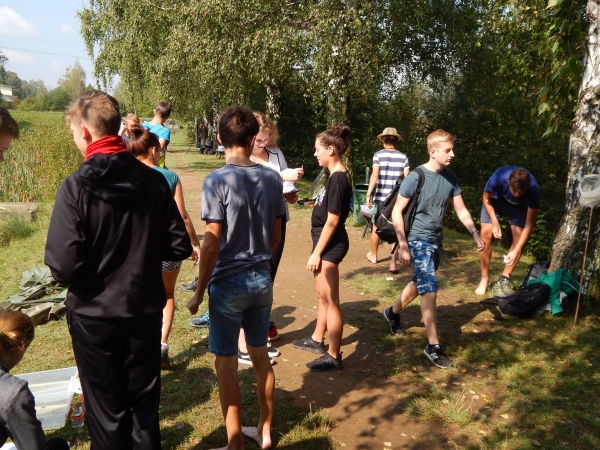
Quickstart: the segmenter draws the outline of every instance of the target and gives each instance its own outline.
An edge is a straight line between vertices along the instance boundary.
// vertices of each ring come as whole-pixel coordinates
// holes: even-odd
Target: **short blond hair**
[[[121,124],[121,117],[118,103],[116,99],[104,92],[97,90],[82,91],[70,105],[66,113],[66,117],[73,123],[78,124],[83,120],[92,129],[97,133],[98,137],[103,137],[113,135],[118,135]]]
[[[136,124],[140,124],[140,120],[138,116],[137,115],[133,113],[130,113],[126,116],[125,121],[129,121],[130,120],[136,123]]]
[[[427,138],[427,150],[429,151],[435,144],[443,142],[450,142],[448,141],[455,142],[455,137],[451,134],[441,129],[438,129],[429,134]]]
[[[253,113],[257,120],[259,124],[259,132],[264,131],[270,131],[268,147],[276,147],[279,134],[277,126],[269,117],[264,114],[260,112],[255,112]]]

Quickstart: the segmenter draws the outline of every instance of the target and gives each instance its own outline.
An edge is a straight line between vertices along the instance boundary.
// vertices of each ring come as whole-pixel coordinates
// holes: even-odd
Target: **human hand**
[[[285,175],[284,180],[293,182],[297,181],[303,177],[304,173],[304,172],[303,168],[289,168],[285,170]]]
[[[409,266],[411,262],[411,257],[410,252],[407,246],[402,246],[399,250],[398,255],[399,261],[402,265]]]
[[[506,254],[505,261],[506,266],[511,266],[520,258],[521,252],[515,249]]]
[[[204,292],[199,293],[197,291],[187,303],[187,307],[193,316],[194,315],[198,312],[199,306],[202,304],[203,300]]]
[[[284,198],[288,203],[293,204],[298,200],[298,194],[296,193],[287,193],[289,194],[284,194]]]
[[[368,196],[367,199],[367,206],[370,210],[373,206],[372,197],[370,196]]]
[[[192,259],[194,263],[194,266],[198,264],[200,260],[201,249],[199,245],[192,245],[193,250],[192,255]]]
[[[473,233],[474,240],[477,246],[478,250],[479,251],[483,251],[485,247],[486,244],[484,240],[480,237],[479,233],[475,233],[477,232]]]
[[[493,223],[492,233],[493,231],[493,236],[497,239],[501,239],[502,237],[502,232],[500,224],[497,221],[494,225]]]
[[[307,269],[308,271],[317,272],[320,270],[321,262],[321,256],[314,253],[309,257],[309,259],[307,263]]]

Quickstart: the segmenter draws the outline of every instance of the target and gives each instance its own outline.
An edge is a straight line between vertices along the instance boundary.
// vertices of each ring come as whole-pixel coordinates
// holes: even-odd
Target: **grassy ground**
[[[477,265],[470,238],[449,231],[446,236],[443,260],[443,294],[439,300],[439,321],[444,324],[443,334],[452,335],[454,367],[446,371],[425,371],[421,345],[423,332],[418,304],[411,305],[402,316],[411,323],[405,338],[391,337],[381,325],[380,311],[398,297],[403,284],[387,282],[379,276],[356,274],[346,280],[357,293],[363,292],[378,300],[359,310],[347,311],[347,323],[372,336],[378,352],[385,353],[383,375],[411,386],[408,392],[400,392],[392,403],[400,402],[405,418],[430,424],[432,428],[442,429],[448,441],[448,448],[481,449],[600,449],[600,355],[600,309],[595,305],[585,304],[577,330],[572,329],[572,318],[540,316],[522,320],[501,316],[495,308],[474,302],[474,295],[464,287],[476,281]],[[212,357],[207,351],[207,333],[187,326],[189,315],[178,313],[176,317],[170,343],[174,369],[163,373],[160,417],[164,449],[210,448],[222,445],[226,438],[221,416]],[[333,425],[322,411],[312,412],[298,407],[289,393],[277,387],[275,435],[279,436],[279,449],[318,449],[335,448],[330,434]],[[0,299],[18,292],[21,272],[42,264],[46,231],[51,210],[51,204],[42,204],[31,235],[0,248]],[[15,373],[37,371],[75,365],[65,321],[56,321],[36,328],[36,338]],[[204,175],[223,164],[223,159],[199,157],[191,150],[189,154],[179,153],[171,159],[174,168],[185,167]],[[240,373],[243,397],[243,418],[246,424],[257,420],[254,379],[251,368]],[[65,436],[76,450],[89,449],[86,428],[77,430],[68,425],[48,435]],[[188,209],[197,208],[198,192],[185,190]],[[308,218],[309,208],[291,207],[294,220]],[[179,281],[190,280],[194,274],[190,263],[185,263]],[[185,311],[186,295],[178,295],[176,301],[179,312]],[[173,149],[185,149],[180,137],[175,135]],[[308,190],[309,182],[301,182],[302,196]],[[523,273],[527,260],[518,270]]]

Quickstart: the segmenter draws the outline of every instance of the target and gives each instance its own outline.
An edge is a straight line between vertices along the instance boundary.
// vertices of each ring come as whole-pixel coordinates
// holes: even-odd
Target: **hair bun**
[[[129,127],[130,132],[135,136],[138,137],[142,136],[145,130],[146,129],[142,126],[138,124],[136,124]]]
[[[350,129],[347,125],[341,124],[337,124],[332,126],[331,130],[331,134],[335,136],[338,136],[343,139],[347,139],[351,131]]]

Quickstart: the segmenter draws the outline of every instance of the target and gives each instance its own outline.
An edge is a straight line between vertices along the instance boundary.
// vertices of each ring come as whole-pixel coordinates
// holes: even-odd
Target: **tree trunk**
[[[582,292],[595,297],[600,296],[600,220],[600,208],[591,209],[579,205],[579,186],[583,176],[597,172],[600,165],[600,85],[600,0],[587,1],[587,16],[589,28],[586,40],[586,48],[585,67],[571,140],[571,157],[567,183],[565,212],[561,220],[559,229],[553,245],[553,256],[550,271],[561,267],[566,269],[579,279],[583,269]],[[585,267],[582,268],[582,261],[587,232],[591,233]],[[591,213],[593,213],[590,231],[588,229],[588,220]]]
[[[276,124],[278,123],[281,117],[281,87],[274,82],[274,80],[268,77],[265,84],[266,90],[266,115]]]

